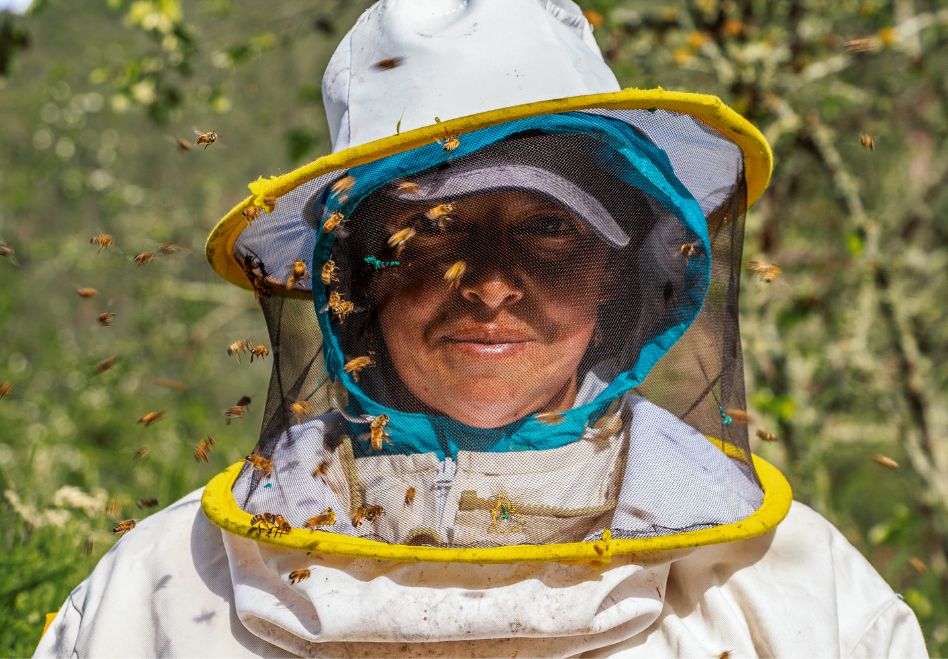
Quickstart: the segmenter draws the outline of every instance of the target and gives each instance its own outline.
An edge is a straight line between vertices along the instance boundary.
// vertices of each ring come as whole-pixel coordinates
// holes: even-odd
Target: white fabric
[[[198,490],[158,514],[145,519],[104,557],[91,576],[71,593],[36,650],[36,657],[187,656],[441,656],[507,657],[516,656],[713,657],[728,649],[734,657],[924,657],[925,647],[914,614],[855,549],[824,518],[795,502],[787,518],[775,531],[758,538],[661,556],[648,565],[620,558],[601,571],[584,565],[524,564],[489,566],[458,564],[411,564],[317,556],[273,547],[221,531],[203,517]],[[313,576],[297,585],[288,584],[288,571],[309,566]]]
[[[370,6],[338,46],[323,77],[323,96],[334,152],[436,122],[435,117],[446,120],[490,110],[532,102],[620,90],[616,77],[604,62],[589,25],[577,5],[569,0],[386,0]],[[380,70],[376,62],[401,57],[399,66]]]

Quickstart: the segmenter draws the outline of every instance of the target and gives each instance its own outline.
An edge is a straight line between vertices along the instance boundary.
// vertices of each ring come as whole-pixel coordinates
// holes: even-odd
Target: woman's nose
[[[511,306],[523,298],[523,292],[511,282],[501,276],[493,276],[467,282],[462,281],[460,288],[461,295],[467,301],[481,304],[491,309],[498,309]]]

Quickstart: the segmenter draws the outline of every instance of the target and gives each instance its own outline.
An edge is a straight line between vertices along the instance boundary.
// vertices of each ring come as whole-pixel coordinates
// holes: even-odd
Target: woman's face
[[[386,214],[386,229],[390,234],[411,225],[416,231],[399,257],[388,251],[389,260],[400,260],[399,266],[382,270],[378,282],[380,327],[393,366],[403,384],[421,403],[472,427],[499,427],[532,413],[570,409],[576,394],[577,369],[595,331],[598,307],[604,296],[608,268],[606,244],[560,205],[532,192],[504,191],[467,196],[455,202],[447,220],[430,220],[425,214],[434,204],[398,204]],[[459,260],[467,266],[457,286],[452,286],[443,276]]]

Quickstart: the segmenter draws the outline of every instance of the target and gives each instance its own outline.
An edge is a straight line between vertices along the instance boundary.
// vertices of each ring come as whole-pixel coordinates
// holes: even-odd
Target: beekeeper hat
[[[241,236],[247,228],[248,205],[263,209],[276,199],[321,176],[472,130],[526,117],[580,110],[609,114],[621,110],[645,110],[622,117],[667,154],[676,175],[707,214],[722,205],[739,177],[745,180],[748,207],[759,198],[770,179],[772,153],[761,132],[714,96],[657,89],[622,89],[602,57],[589,24],[577,5],[569,0],[388,0],[374,4],[365,12],[335,50],[323,78],[323,96],[334,152],[284,175],[262,178],[249,185],[253,194],[219,222],[208,239],[206,254],[213,268],[228,281],[249,289],[246,265],[234,249],[236,242],[253,243],[252,236]],[[297,211],[267,225],[285,239],[276,254],[267,249],[255,250],[255,256],[280,280],[294,257],[307,261],[314,245],[303,235],[308,229]],[[308,280],[301,280],[293,291],[275,290],[276,295],[308,294]]]
[[[759,197],[770,177],[771,153],[761,133],[713,96],[659,90],[620,90],[576,4],[550,0],[397,0],[375,3],[359,20],[334,53],[323,81],[334,152],[287,174],[253,181],[249,196],[218,224],[208,241],[207,256],[218,274],[258,293],[273,343],[273,375],[256,456],[273,460],[273,470],[234,466],[209,484],[203,497],[207,517],[229,530],[287,546],[352,555],[421,560],[569,560],[736,540],[771,529],[786,513],[790,495],[779,473],[751,455],[745,427],[736,427],[726,410],[745,408],[736,312],[744,208]],[[515,275],[521,265],[552,280],[569,269],[574,278],[557,291],[568,296],[578,282],[588,307],[597,310],[596,329],[575,372],[583,379],[572,407],[550,417],[536,409],[508,425],[467,426],[440,408],[405,397],[378,332],[379,299],[419,272],[442,287],[464,262],[450,250],[424,249],[443,237],[460,251],[476,249],[463,276],[470,282],[499,263]],[[447,217],[429,215],[437,201],[455,200],[461,228],[472,193],[495,190],[524,188],[553,198],[592,228],[606,256],[591,267],[581,258],[557,260],[548,237],[510,247],[489,222],[473,241],[453,233]],[[400,468],[427,479],[439,461],[482,465],[455,503],[469,522],[466,533],[441,534],[430,479],[412,485],[387,479]],[[401,251],[387,222],[405,190],[414,190],[418,235]],[[526,474],[538,464],[554,465],[579,465],[574,488],[563,478],[551,487]],[[294,529],[261,531],[251,514],[282,514]],[[311,519],[332,519],[331,532],[300,530]],[[335,397],[326,394],[327,378],[344,389]],[[428,537],[436,547],[406,547]]]

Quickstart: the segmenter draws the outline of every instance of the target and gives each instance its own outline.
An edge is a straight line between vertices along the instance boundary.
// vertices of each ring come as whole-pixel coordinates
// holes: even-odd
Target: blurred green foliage
[[[166,506],[254,446],[269,374],[266,362],[237,364],[224,349],[244,336],[263,342],[266,331],[251,296],[220,281],[203,261],[203,240],[218,217],[246,195],[245,181],[294,167],[329,150],[319,83],[329,54],[368,2],[285,0],[277,4],[235,0],[44,0],[23,17],[0,13],[0,119],[5,138],[0,157],[0,240],[14,252],[0,259],[0,382],[13,385],[0,406],[0,656],[31,654],[47,611],[54,611],[113,541],[106,501],[118,501],[124,517],[142,517],[134,502],[152,496]],[[784,275],[770,285],[747,276],[741,307],[752,426],[776,433],[779,441],[755,447],[788,474],[797,495],[837,525],[918,613],[932,655],[948,655],[948,457],[948,324],[945,316],[948,194],[942,185],[948,165],[947,9],[923,1],[707,0],[659,5],[638,0],[583,1],[605,55],[624,85],[715,93],[759,126],[774,146],[776,167],[771,188],[748,215],[745,258],[779,263]],[[247,418],[227,425],[221,411],[244,394],[254,397]],[[140,267],[132,259],[167,241],[185,248]],[[193,142],[195,129],[221,135],[209,149],[181,150],[177,141]],[[208,433],[218,442],[206,465],[193,459],[191,447]],[[99,253],[88,239],[101,232],[114,236],[114,246]],[[166,414],[147,429],[135,421],[152,409]],[[901,468],[889,471],[872,459],[877,452],[897,460]],[[112,355],[121,358],[112,369],[96,375],[96,365]],[[99,296],[80,299],[77,287],[96,287]],[[112,327],[99,326],[97,315],[114,311]],[[861,133],[873,136],[874,151],[860,144]],[[141,446],[151,450],[143,461],[132,457]],[[159,383],[158,377],[185,385],[183,390]]]

